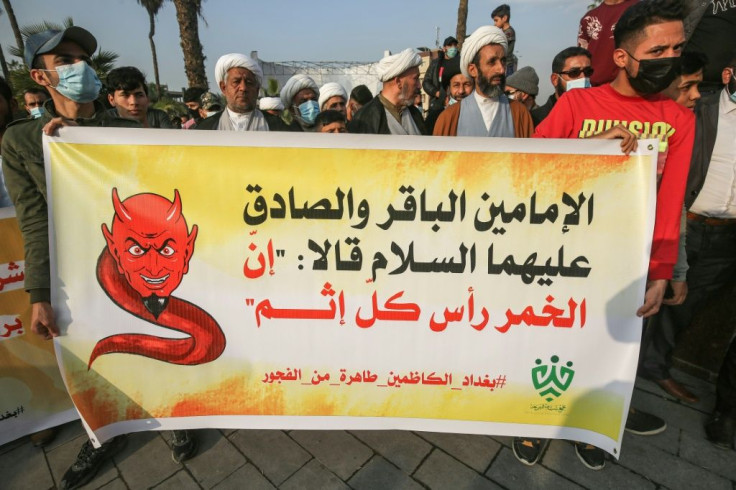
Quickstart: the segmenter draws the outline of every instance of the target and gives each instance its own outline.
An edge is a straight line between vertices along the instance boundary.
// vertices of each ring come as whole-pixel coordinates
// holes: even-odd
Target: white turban
[[[257,60],[243,54],[235,53],[222,55],[218,60],[215,67],[215,76],[218,84],[225,79],[225,76],[230,69],[237,67],[246,69],[252,72],[257,78],[259,85],[262,85],[263,77],[263,72]]]
[[[385,57],[376,64],[376,71],[379,77],[380,81],[384,82],[392,79],[400,75],[411,68],[421,65],[422,61],[420,55],[412,48],[409,48],[397,54]]]
[[[348,97],[347,93],[343,87],[339,84],[335,82],[329,82],[322,86],[319,90],[319,97],[318,104],[320,109],[322,111],[324,103],[328,101],[331,98],[337,96],[341,96],[347,104]]]
[[[286,83],[281,90],[280,97],[285,107],[290,107],[294,97],[298,92],[304,89],[309,88],[313,90],[319,97],[319,89],[315,81],[307,75],[301,74],[294,74]]]
[[[279,97],[262,97],[259,101],[259,109],[263,111],[269,110],[273,110],[280,111],[284,109],[284,106]]]
[[[508,43],[507,38],[501,29],[494,26],[482,26],[472,33],[463,43],[460,55],[460,66],[462,74],[467,78],[472,79],[468,72],[468,65],[471,64],[477,53],[485,46],[491,44],[498,44],[502,46],[505,53],[508,49]]]

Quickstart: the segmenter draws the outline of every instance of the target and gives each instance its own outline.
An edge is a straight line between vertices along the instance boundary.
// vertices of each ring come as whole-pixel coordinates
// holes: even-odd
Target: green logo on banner
[[[534,387],[547,402],[551,402],[560,396],[568,389],[572,382],[575,372],[572,368],[573,364],[570,360],[563,366],[558,366],[559,358],[556,354],[550,358],[550,364],[542,364],[542,359],[536,359],[535,363],[536,367],[532,368],[531,372],[532,380]]]

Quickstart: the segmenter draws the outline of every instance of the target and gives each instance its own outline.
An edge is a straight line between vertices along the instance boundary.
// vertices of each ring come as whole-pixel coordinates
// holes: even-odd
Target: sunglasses
[[[562,71],[557,74],[562,75],[566,75],[572,78],[578,78],[581,74],[581,73],[585,75],[585,77],[591,77],[595,70],[591,67],[585,67],[583,68],[573,68],[566,71]]]

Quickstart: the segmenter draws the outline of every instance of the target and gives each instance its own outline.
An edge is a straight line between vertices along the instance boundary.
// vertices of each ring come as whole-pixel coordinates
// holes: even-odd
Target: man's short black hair
[[[366,85],[358,85],[352,89],[350,95],[350,99],[354,100],[360,104],[365,105],[373,99],[373,95]]]
[[[315,121],[315,126],[319,127],[331,124],[337,122],[341,122],[346,123],[346,117],[342,112],[334,110],[326,110],[318,114]]]
[[[564,68],[565,63],[569,58],[579,56],[585,56],[592,60],[592,54],[586,49],[581,47],[573,46],[565,49],[558,53],[554,58],[552,64],[552,73],[559,74]]]
[[[684,52],[681,56],[681,69],[680,71],[681,75],[692,75],[697,73],[698,71],[703,70],[708,62],[707,56],[700,52],[690,51],[688,52]]]
[[[683,21],[685,14],[684,3],[680,0],[642,0],[628,8],[621,16],[615,27],[614,34],[615,47],[620,48],[625,44],[629,44],[644,35],[644,29],[649,26],[671,21]]]
[[[50,98],[50,96],[49,92],[45,89],[41,87],[31,87],[29,88],[28,88],[23,91],[23,95],[27,94],[31,94],[44,95],[48,98]]]
[[[145,77],[141,71],[134,67],[129,66],[114,69],[109,72],[106,81],[106,86],[109,93],[113,95],[115,91],[120,90],[128,92],[135,90],[139,87],[143,88],[144,92],[148,95],[148,88],[146,82]]]
[[[185,103],[190,102],[195,102],[200,103],[200,97],[209,90],[207,88],[195,87],[189,87],[184,91],[183,96],[183,100]]]
[[[5,99],[9,106],[13,97],[11,88],[4,78],[0,76],[0,96]]]
[[[451,36],[449,36],[444,40],[443,45],[443,47],[455,45],[458,45],[458,41],[455,37]]]
[[[509,22],[510,20],[510,6],[507,4],[502,4],[494,9],[491,14],[491,18],[500,17],[504,17],[504,16],[508,17]]]

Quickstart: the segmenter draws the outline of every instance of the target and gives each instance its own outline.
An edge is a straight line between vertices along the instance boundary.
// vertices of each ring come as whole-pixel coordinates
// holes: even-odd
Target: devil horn
[[[181,216],[182,207],[179,193],[177,189],[175,189],[175,193],[174,200],[170,208],[168,209],[166,217],[166,221],[170,222],[174,222],[178,221]]]
[[[113,204],[115,211],[116,216],[123,222],[129,222],[132,218],[128,211],[120,199],[117,190],[117,188],[113,188],[112,195],[113,200]]]

